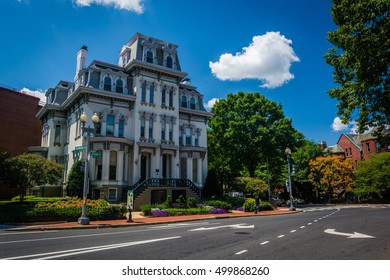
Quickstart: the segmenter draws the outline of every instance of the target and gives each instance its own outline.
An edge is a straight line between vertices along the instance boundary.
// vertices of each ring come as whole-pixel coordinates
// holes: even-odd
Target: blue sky
[[[73,80],[76,63],[76,55],[81,46],[86,45],[89,50],[87,65],[94,59],[117,64],[120,48],[137,32],[179,45],[178,52],[182,70],[188,73],[192,82],[204,96],[205,103],[239,91],[260,92],[268,98],[282,104],[286,117],[293,119],[293,126],[308,138],[317,142],[323,140],[332,145],[336,143],[341,133],[351,131],[353,125],[341,125],[336,117],[336,101],[329,98],[327,90],[335,86],[332,79],[332,68],[325,63],[323,56],[331,46],[326,40],[327,32],[336,29],[330,15],[331,0],[270,0],[129,0],[2,0],[0,4],[0,86],[37,94],[56,85],[59,80]]]

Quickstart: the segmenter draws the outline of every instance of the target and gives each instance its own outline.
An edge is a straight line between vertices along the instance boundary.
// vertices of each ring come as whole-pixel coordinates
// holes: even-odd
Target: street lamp
[[[84,171],[84,177],[83,196],[82,213],[78,220],[78,223],[82,225],[88,225],[90,220],[87,216],[87,205],[88,183],[88,166],[89,148],[89,144],[90,134],[95,132],[95,126],[99,123],[100,119],[98,115],[95,112],[92,117],[92,121],[94,125],[92,129],[89,125],[88,128],[85,128],[85,125],[88,119],[88,117],[84,111],[80,117],[80,121],[82,126],[82,135],[86,134],[85,149],[86,154],[85,158]]]
[[[296,210],[293,205],[293,201],[292,186],[291,171],[290,167],[291,163],[291,150],[288,148],[286,148],[285,152],[287,156],[288,168],[288,174],[290,194],[290,206],[289,210],[292,211]]]

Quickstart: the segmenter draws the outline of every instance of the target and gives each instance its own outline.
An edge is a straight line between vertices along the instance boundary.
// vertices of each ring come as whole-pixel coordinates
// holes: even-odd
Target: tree
[[[208,141],[209,141],[210,166],[216,168],[223,181],[231,180],[243,173],[247,172],[250,178],[255,176],[256,169],[269,158],[271,167],[275,169],[272,173],[277,174],[281,172],[275,170],[280,168],[280,158],[284,156],[284,152],[287,146],[293,149],[300,145],[303,138],[302,134],[298,132],[293,128],[291,119],[285,118],[281,105],[269,100],[259,93],[249,93],[239,92],[236,94],[228,94],[226,100],[220,99],[215,105],[211,111],[214,115],[209,121]]]
[[[295,193],[300,195],[304,195],[307,200],[308,197],[313,195],[313,185],[308,179],[310,172],[310,168],[309,164],[311,160],[313,160],[319,156],[323,156],[324,154],[323,148],[319,145],[311,141],[306,140],[304,145],[298,148],[292,155],[293,164],[296,166],[296,171],[293,175],[293,186],[296,190]]]
[[[336,47],[329,50],[325,56],[326,62],[334,68],[334,81],[342,86],[328,90],[330,96],[339,100],[338,106],[338,113],[342,118],[344,125],[352,120],[352,116],[357,115],[358,130],[362,134],[367,127],[380,127],[379,132],[390,122],[390,95],[389,91],[390,73],[390,1],[386,0],[333,0],[331,12],[334,23],[338,26],[338,30],[328,33],[328,40]]]
[[[213,196],[217,196],[222,195],[222,189],[219,184],[217,174],[215,169],[210,169],[208,172],[207,176],[202,192],[202,197],[205,198],[210,198]]]
[[[354,186],[354,181],[352,169],[352,162],[349,158],[345,159],[341,156],[332,156],[321,157],[317,157],[316,159],[310,161],[309,165],[310,167],[310,173],[308,177],[311,182],[317,187],[317,190],[321,190],[328,194],[330,201],[330,195],[336,192],[342,193],[346,191],[351,191]]]
[[[83,197],[84,176],[84,172],[82,162],[78,160],[73,165],[69,174],[66,186],[67,194],[69,196],[76,196],[80,198]]]
[[[57,163],[49,161],[42,157],[34,154],[24,154],[11,158],[7,160],[7,165],[10,172],[10,176],[8,176],[7,180],[11,187],[15,187],[19,188],[20,192],[20,202],[23,202],[23,198],[27,189],[30,189],[36,186],[47,184],[56,184],[62,176],[63,166]]]
[[[356,180],[357,186],[356,193],[370,194],[374,193],[381,197],[385,196],[390,197],[390,153],[380,153],[371,156],[368,160],[359,162],[358,167],[356,171]]]

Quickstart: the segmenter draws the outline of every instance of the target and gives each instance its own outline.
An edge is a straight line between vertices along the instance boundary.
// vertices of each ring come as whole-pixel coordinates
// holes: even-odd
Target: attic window
[[[146,54],[146,62],[151,63],[153,63],[153,52],[149,50],[148,50]]]

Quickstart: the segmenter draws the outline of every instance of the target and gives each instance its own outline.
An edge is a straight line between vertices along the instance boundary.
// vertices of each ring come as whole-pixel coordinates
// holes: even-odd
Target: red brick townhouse
[[[369,132],[364,134],[349,134],[343,133],[338,140],[337,145],[328,147],[327,150],[331,152],[332,154],[343,155],[347,158],[351,159],[353,163],[353,169],[355,169],[356,165],[359,160],[366,160],[370,155],[382,152],[386,152],[390,151],[390,143],[386,145],[381,145],[374,134],[375,129]]]
[[[0,126],[0,152],[9,152],[12,157],[27,152],[29,146],[36,146],[40,145],[41,141],[42,125],[40,120],[35,116],[42,107],[39,103],[40,99],[36,97],[0,86],[0,117],[1,121]],[[18,190],[6,187],[7,186],[0,185],[0,198],[9,198],[18,195]]]

